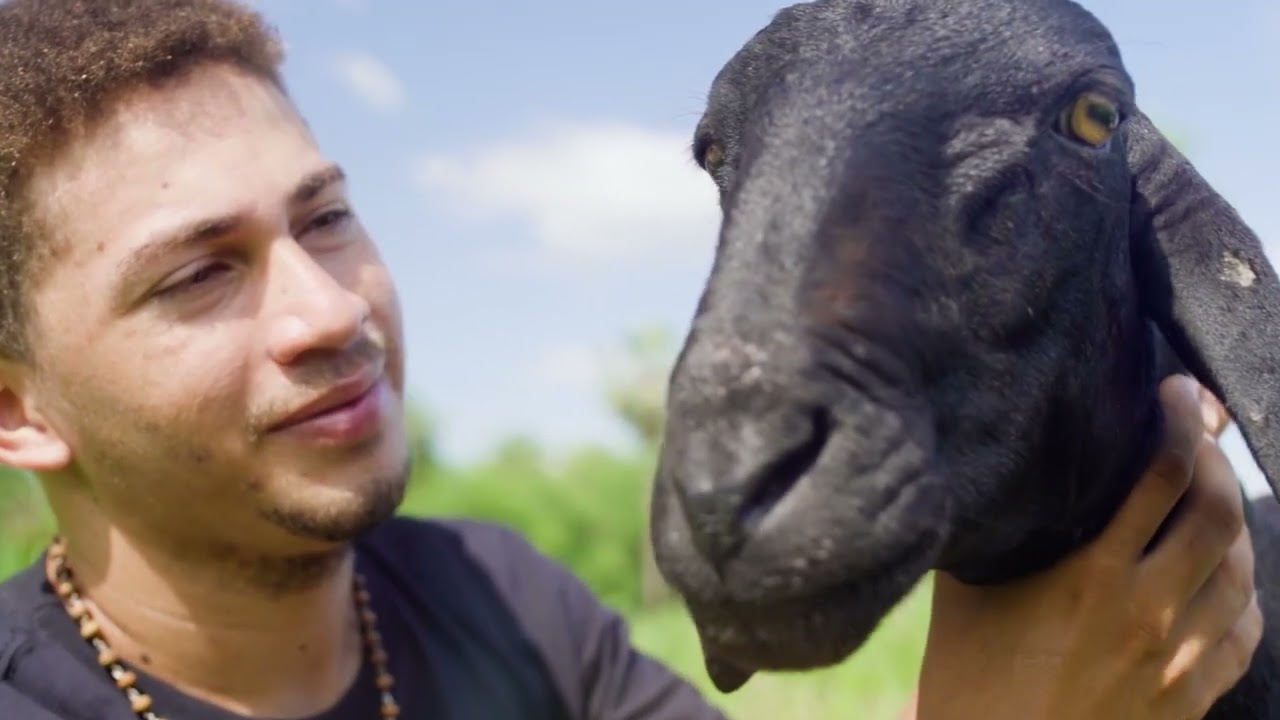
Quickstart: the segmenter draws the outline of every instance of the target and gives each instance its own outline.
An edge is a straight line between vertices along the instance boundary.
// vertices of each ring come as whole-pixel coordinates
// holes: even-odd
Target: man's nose
[[[342,350],[361,337],[370,314],[369,302],[357,292],[344,286],[337,277],[296,244],[287,243],[272,260],[274,276],[269,284],[269,292],[275,295],[276,314],[269,341],[273,358],[282,365],[293,364],[301,355],[314,350]]]

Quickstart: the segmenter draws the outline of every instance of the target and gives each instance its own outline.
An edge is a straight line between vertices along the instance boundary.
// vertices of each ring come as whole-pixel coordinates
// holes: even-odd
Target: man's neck
[[[100,624],[104,638],[123,659],[192,696],[245,716],[296,717],[315,714],[335,703],[359,672],[362,645],[353,600],[352,556],[347,550],[290,558],[267,559],[211,550],[196,558],[194,551],[156,550],[150,542],[144,545],[113,529],[89,539],[67,533],[67,558],[76,586]]]

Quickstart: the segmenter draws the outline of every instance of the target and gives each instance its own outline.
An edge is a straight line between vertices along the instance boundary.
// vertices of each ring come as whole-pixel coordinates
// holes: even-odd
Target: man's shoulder
[[[385,548],[399,567],[421,568],[421,572],[448,572],[460,565],[480,570],[477,585],[483,585],[475,605],[481,606],[489,588],[501,601],[542,660],[569,709],[569,717],[688,718],[692,720],[725,720],[723,715],[682,678],[632,645],[624,618],[601,601],[588,586],[560,562],[540,551],[516,530],[486,521],[454,518],[417,519],[401,518],[379,529],[371,539],[372,547]]]
[[[38,560],[19,570],[0,582],[0,625],[9,627],[30,625],[32,619],[38,610],[55,602],[55,598],[46,586],[40,562]]]
[[[14,657],[34,631],[34,619],[41,605],[48,602],[41,591],[42,576],[37,575],[37,567],[33,564],[16,572],[0,582],[0,678],[4,678]]]
[[[500,548],[506,551],[537,553],[523,536],[513,529],[499,523],[478,519],[444,516],[425,517],[398,515],[381,524],[367,535],[361,542],[378,546],[398,547],[402,544],[416,545],[456,541],[489,549]]]
[[[574,591],[585,590],[580,580],[558,561],[542,552],[516,530],[496,522],[458,517],[419,517],[397,516],[370,533],[359,544],[365,551],[376,554],[405,571],[419,570],[433,574],[445,573],[452,574],[478,571],[494,583],[500,594],[510,600],[514,593],[528,599],[529,592],[556,592],[567,585]]]
[[[419,518],[397,517],[371,532],[357,544],[358,564],[398,580],[394,584],[408,601],[429,609],[429,614],[447,627],[447,632],[466,636],[464,644],[502,657],[501,666],[512,668],[512,663],[549,681],[566,708],[568,717],[584,717],[581,698],[588,683],[583,668],[583,635],[589,633],[604,610],[572,574],[538,551],[516,531],[495,523],[461,518]]]
[[[0,707],[4,720],[108,719],[122,717],[118,712],[103,712],[118,696],[108,684],[109,695],[89,665],[77,658],[41,628],[49,613],[62,614],[59,601],[45,582],[42,563],[38,557],[36,562],[0,581]]]

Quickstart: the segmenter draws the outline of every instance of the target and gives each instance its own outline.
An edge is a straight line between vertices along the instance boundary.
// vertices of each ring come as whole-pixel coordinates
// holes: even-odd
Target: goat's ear
[[[1257,236],[1247,227],[1234,209],[1202,178],[1182,154],[1140,113],[1127,122],[1126,152],[1133,179],[1130,231],[1135,274],[1146,312],[1155,321],[1186,367],[1225,403],[1276,496],[1280,499],[1280,284]]]

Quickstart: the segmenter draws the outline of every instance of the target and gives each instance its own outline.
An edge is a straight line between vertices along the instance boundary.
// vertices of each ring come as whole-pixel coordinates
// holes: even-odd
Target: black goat
[[[653,496],[651,537],[662,574],[682,594],[702,638],[710,674],[722,690],[733,690],[758,669],[808,668],[837,662],[856,650],[878,622],[931,567],[973,582],[1001,582],[1050,565],[1104,528],[1151,458],[1162,428],[1155,387],[1171,367],[1186,367],[1226,403],[1274,490],[1280,465],[1280,284],[1256,237],[1137,108],[1130,78],[1107,28],[1070,0],[821,0],[784,9],[720,70],[695,134],[694,155],[718,185],[723,219],[713,270],[670,381],[667,429]],[[1277,634],[1268,630],[1246,678],[1214,708],[1213,718],[1280,718]],[[1257,580],[1266,623],[1280,619],[1280,532],[1251,514],[1257,557]]]

